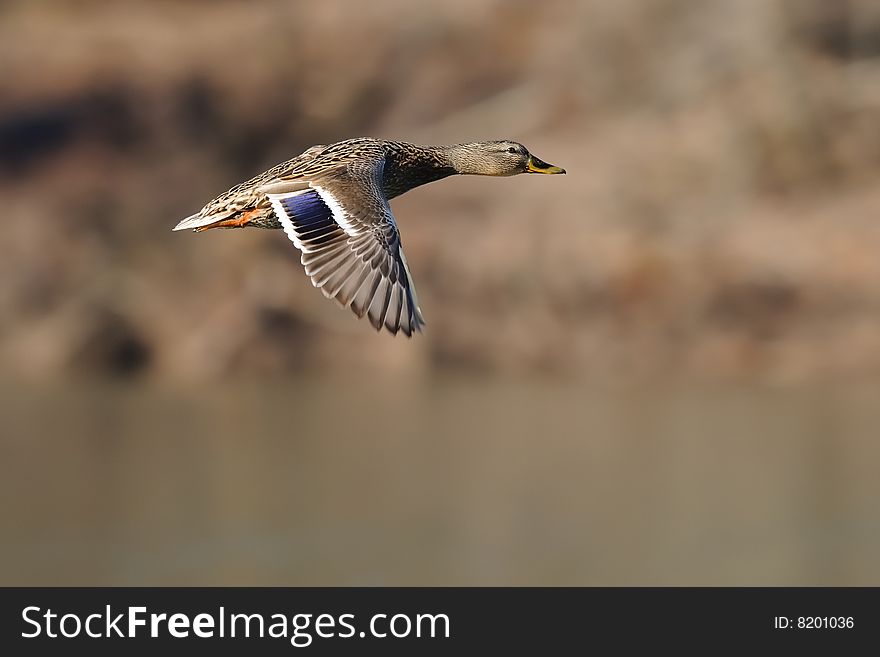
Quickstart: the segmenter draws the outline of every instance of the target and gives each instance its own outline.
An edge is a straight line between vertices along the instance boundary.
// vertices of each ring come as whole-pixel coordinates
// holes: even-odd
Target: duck
[[[200,211],[183,219],[173,229],[199,232],[217,228],[246,228],[282,229],[301,255],[300,260],[313,285],[344,308],[350,308],[359,319],[366,316],[374,329],[411,337],[426,325],[401,241],[400,232],[388,201],[417,187],[455,175],[510,176],[521,174],[566,174],[564,169],[547,163],[530,153],[524,145],[510,139],[432,146],[364,137],[309,147],[305,152],[237,185],[208,202]]]

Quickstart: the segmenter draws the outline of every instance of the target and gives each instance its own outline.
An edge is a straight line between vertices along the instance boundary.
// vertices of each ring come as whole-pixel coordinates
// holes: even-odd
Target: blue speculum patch
[[[310,191],[283,199],[282,203],[300,238],[313,243],[320,243],[323,238],[328,238],[338,227],[332,216],[332,212],[316,191]]]

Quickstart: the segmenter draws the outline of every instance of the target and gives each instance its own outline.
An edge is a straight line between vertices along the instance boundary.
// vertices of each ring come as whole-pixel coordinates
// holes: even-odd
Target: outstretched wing
[[[353,164],[329,176],[307,181],[301,188],[267,195],[274,211],[289,238],[302,253],[301,261],[313,283],[329,298],[334,298],[344,307],[349,307],[360,317],[366,316],[377,331],[384,327],[393,334],[401,331],[408,336],[421,329],[424,322],[401,244],[399,232],[390,207],[381,190],[382,159]]]

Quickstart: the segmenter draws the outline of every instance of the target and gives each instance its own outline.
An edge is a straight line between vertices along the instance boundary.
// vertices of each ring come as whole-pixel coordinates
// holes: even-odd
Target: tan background
[[[5,210],[0,251],[0,369],[3,378],[0,583],[196,583],[877,584],[879,538],[876,428],[880,419],[880,190],[880,6],[867,0],[602,1],[160,2],[0,2],[0,199]],[[512,137],[568,172],[568,176],[446,179],[393,202],[428,326],[415,340],[379,335],[312,289],[283,233],[254,230],[175,234],[169,228],[220,191],[310,146],[362,134],[433,143]]]

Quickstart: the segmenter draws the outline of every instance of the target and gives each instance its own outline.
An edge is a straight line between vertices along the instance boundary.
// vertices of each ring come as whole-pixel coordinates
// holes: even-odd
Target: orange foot
[[[209,229],[218,228],[238,228],[245,227],[254,217],[259,211],[257,210],[251,210],[229,219],[225,219],[202,227],[196,228],[196,232],[201,232]]]

